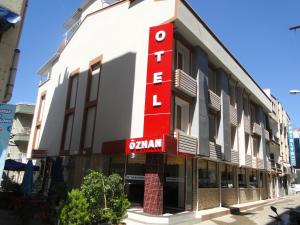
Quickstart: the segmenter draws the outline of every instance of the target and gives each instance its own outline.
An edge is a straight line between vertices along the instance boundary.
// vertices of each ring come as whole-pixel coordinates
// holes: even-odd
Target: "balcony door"
[[[189,107],[190,104],[182,99],[177,97],[175,97],[175,112],[174,116],[175,116],[174,124],[175,130],[179,130],[187,134],[189,134],[190,127],[189,120],[189,116],[190,112]]]
[[[175,69],[180,69],[184,71],[186,73],[190,75],[190,50],[184,45],[181,42],[177,41],[176,44],[176,60],[177,68]]]

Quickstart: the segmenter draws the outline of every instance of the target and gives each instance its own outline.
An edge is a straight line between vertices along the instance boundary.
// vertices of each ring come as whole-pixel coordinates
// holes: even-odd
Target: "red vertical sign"
[[[173,23],[170,23],[150,28],[149,36],[148,59],[146,94],[145,104],[144,127],[144,137],[155,136],[165,134],[170,134],[171,111],[172,77],[172,71],[173,27]]]

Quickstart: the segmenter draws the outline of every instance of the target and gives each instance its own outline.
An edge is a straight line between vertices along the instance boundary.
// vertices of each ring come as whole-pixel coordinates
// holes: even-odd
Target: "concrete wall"
[[[206,209],[218,207],[220,206],[220,189],[218,188],[199,188],[198,191],[198,208],[199,210],[204,209]]]
[[[222,206],[228,206],[233,205],[238,203],[238,189],[236,188],[222,188],[221,191],[221,200]]]
[[[255,201],[259,201],[260,199],[260,188],[240,188],[239,191],[239,199],[240,203],[243,203]]]

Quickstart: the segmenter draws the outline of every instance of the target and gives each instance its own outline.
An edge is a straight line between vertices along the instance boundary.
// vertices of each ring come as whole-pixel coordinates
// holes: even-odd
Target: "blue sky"
[[[271,88],[272,92],[282,103],[288,112],[292,120],[294,127],[300,127],[300,95],[292,96],[287,92],[291,89],[300,89],[300,30],[296,31],[289,31],[288,28],[296,25],[300,25],[300,1],[296,0],[283,1],[275,0],[189,0],[189,2],[202,18],[225,45],[248,71],[262,88]],[[50,58],[57,48],[62,40],[64,34],[63,23],[74,11],[80,4],[83,0],[45,0],[41,1],[37,0],[30,0],[20,44],[21,54],[13,97],[10,103],[27,102],[35,103],[39,77],[36,73],[39,68]]]

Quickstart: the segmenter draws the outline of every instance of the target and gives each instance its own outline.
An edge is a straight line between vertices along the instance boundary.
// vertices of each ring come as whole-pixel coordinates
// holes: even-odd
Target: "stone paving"
[[[262,206],[244,211],[237,215],[229,215],[221,217],[198,223],[193,223],[196,225],[223,225],[227,224],[238,225],[277,225],[276,221],[268,215],[274,215],[273,211],[271,211],[270,206],[272,205],[276,207],[279,214],[283,214],[289,211],[289,209],[294,208],[300,207],[300,195],[296,195],[294,196],[290,196],[279,199],[274,202],[271,202]]]

